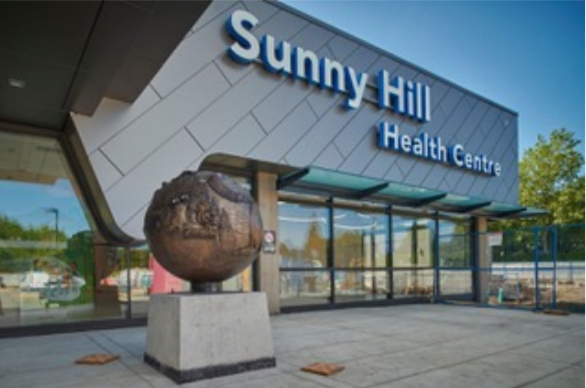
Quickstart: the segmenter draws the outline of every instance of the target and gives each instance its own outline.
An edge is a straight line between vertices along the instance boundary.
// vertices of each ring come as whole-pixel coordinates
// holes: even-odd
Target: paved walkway
[[[554,316],[509,310],[439,305],[417,305],[376,308],[367,308],[283,315],[272,318],[278,368],[182,385],[188,387],[414,387],[452,388],[465,387],[585,387],[584,315]],[[158,388],[176,386],[172,381],[160,375],[142,362],[145,340],[145,327],[0,340],[0,387],[12,388],[25,387],[93,387]],[[337,375],[327,378],[300,372],[298,367],[319,361],[335,362],[345,366],[346,370]],[[104,366],[79,366],[72,363],[77,357],[96,352],[109,352],[121,355],[120,360]]]

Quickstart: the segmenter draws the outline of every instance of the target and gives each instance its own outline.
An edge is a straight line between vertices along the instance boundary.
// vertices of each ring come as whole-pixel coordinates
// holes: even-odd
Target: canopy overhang
[[[311,166],[300,168],[281,164],[251,160],[243,157],[221,154],[215,154],[206,158],[200,168],[230,173],[236,173],[246,171],[250,173],[260,171],[273,173],[278,176],[276,189],[280,191],[318,195],[326,197],[355,200],[365,200],[395,206],[418,208],[425,207],[440,212],[481,216],[493,219],[511,219],[540,217],[549,214],[545,210],[525,207],[521,205],[496,202],[491,200],[413,186],[401,183],[367,177]]]
[[[297,192],[304,192],[348,199],[361,200],[370,200],[376,202],[383,202],[393,205],[412,207],[427,207],[437,211],[452,213],[477,215],[495,219],[539,217],[548,214],[545,210],[530,208],[515,204],[508,204],[496,202],[490,200],[412,186],[406,184],[360,176],[310,166],[284,174],[278,180],[277,186],[278,190]]]
[[[128,103],[135,101],[210,4],[212,0],[190,1],[116,1],[96,0],[92,1],[0,1],[0,52],[2,52],[0,94],[0,120],[5,122],[62,131],[66,125],[69,112],[91,116],[104,97]]]

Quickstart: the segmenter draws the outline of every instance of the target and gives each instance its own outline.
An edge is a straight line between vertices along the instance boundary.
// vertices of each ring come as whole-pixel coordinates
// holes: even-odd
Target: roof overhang
[[[312,166],[308,166],[300,168],[281,164],[257,161],[241,157],[223,154],[213,154],[204,160],[199,168],[234,174],[261,172],[269,172],[277,175],[276,189],[287,192],[311,194],[327,197],[355,200],[362,200],[406,207],[424,207],[440,212],[481,216],[493,219],[528,218],[546,215],[547,211],[539,209],[529,208],[520,205],[495,202],[490,200],[412,186],[406,184],[355,175]]]
[[[0,64],[0,120],[58,130],[63,130],[69,111],[91,116],[102,99],[107,97],[130,103],[136,99],[210,4],[211,1],[51,1],[29,2],[0,2],[0,50],[2,57]]]

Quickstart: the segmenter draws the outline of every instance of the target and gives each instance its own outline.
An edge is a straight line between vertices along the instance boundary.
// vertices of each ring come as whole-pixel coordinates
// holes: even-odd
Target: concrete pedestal
[[[176,382],[181,383],[217,377],[276,366],[266,295],[262,293],[220,293],[216,294],[171,294],[151,295],[148,318],[146,354],[144,356],[144,361]]]

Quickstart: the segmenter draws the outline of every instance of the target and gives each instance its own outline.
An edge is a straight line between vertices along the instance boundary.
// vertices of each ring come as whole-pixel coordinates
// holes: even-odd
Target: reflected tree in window
[[[304,259],[313,266],[320,266],[325,267],[327,264],[327,240],[323,234],[320,226],[316,220],[312,220],[310,224],[307,234],[304,250]],[[316,218],[315,213],[312,218]]]

